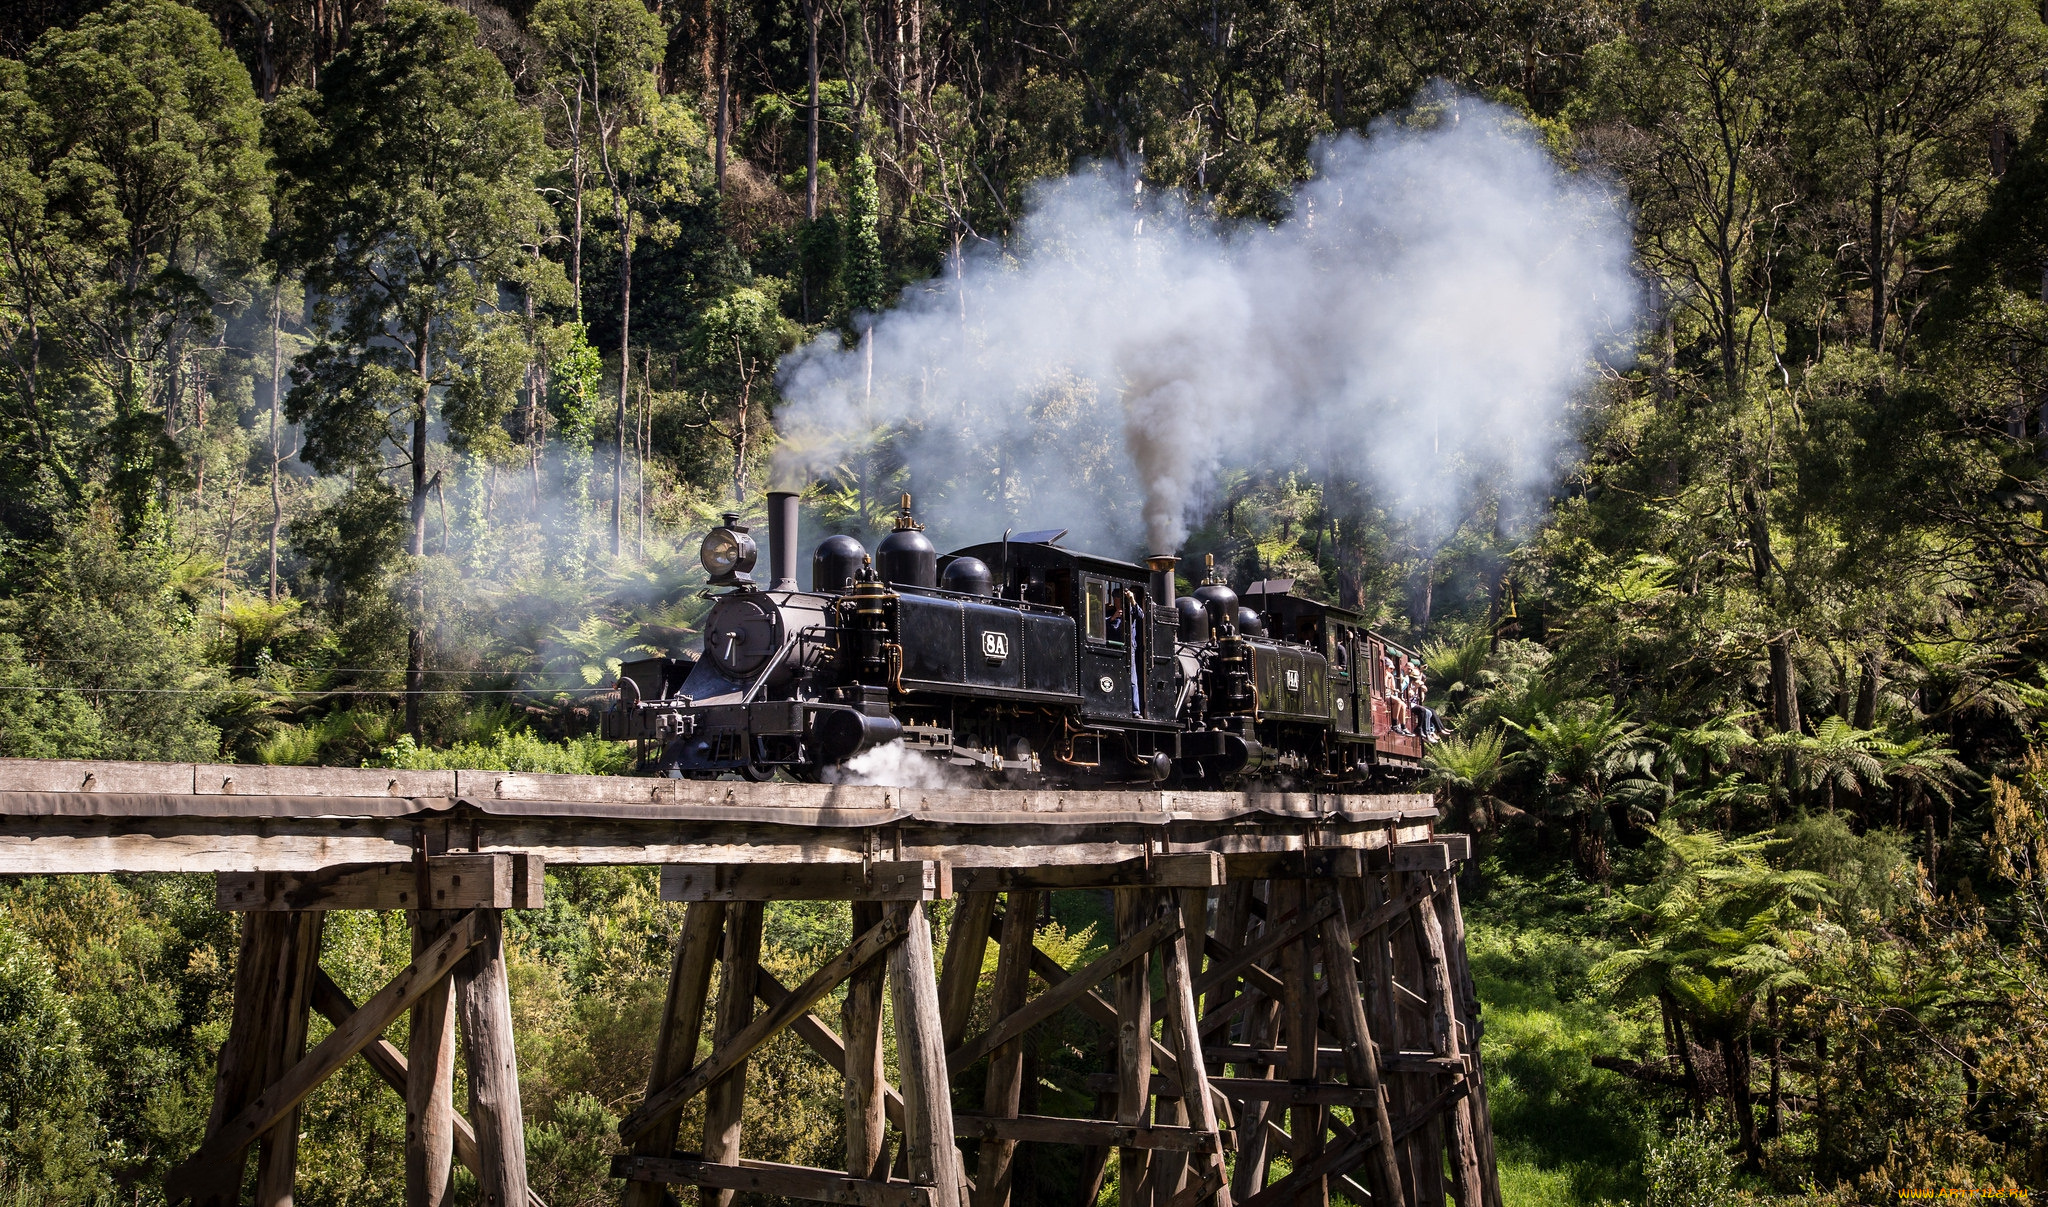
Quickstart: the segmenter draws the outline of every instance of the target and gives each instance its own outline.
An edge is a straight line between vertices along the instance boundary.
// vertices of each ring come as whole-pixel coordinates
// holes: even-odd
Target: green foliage
[[[1643,1207],[1722,1207],[1736,1198],[1733,1186],[1735,1165],[1727,1153],[1727,1138],[1702,1120],[1682,1120],[1662,1143],[1651,1146],[1644,1170],[1648,1190]]]
[[[465,769],[574,774],[620,774],[635,757],[628,744],[583,737],[562,742],[547,742],[523,729],[501,729],[486,742],[460,742],[446,748],[419,748],[409,735],[400,735],[396,743],[382,752],[379,765],[412,769]]]

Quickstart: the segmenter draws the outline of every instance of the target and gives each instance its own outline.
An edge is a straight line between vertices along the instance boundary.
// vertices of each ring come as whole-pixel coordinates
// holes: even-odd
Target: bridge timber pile
[[[735,1192],[862,1207],[1010,1207],[1020,1144],[1078,1145],[1086,1155],[1080,1207],[1093,1205],[1113,1167],[1119,1207],[1265,1207],[1339,1199],[1375,1207],[1501,1207],[1455,873],[1469,840],[1437,833],[1429,796],[899,788],[444,771],[0,760],[0,874],[215,872],[219,907],[243,914],[232,1017],[203,1144],[165,1179],[175,1202],[290,1204],[300,1105],[334,1070],[360,1057],[406,1099],[408,1207],[446,1203],[454,1163],[468,1166],[491,1207],[545,1207],[529,1188],[502,933],[502,911],[541,906],[547,865],[661,865],[661,898],[686,903],[643,1102],[622,1121],[614,1172],[631,1207],[658,1207],[676,1186],[699,1186],[703,1207],[730,1207]],[[798,1167],[742,1157],[748,1057],[787,1029],[844,1078],[845,1168]],[[1029,1030],[1070,1008],[1107,1028],[1089,1119],[1021,1114]],[[407,909],[414,962],[365,1003],[352,1003],[318,964],[324,915],[335,909]],[[799,985],[786,987],[759,965],[765,903],[793,899],[847,901],[854,941]],[[1047,893],[1078,888],[1112,894],[1116,927],[1104,956],[1069,971],[1035,945]],[[932,902],[951,899],[943,969],[933,950]],[[703,1135],[680,1135],[681,1108],[703,1096]],[[467,1115],[452,1101],[457,1051],[468,1071]],[[402,1014],[411,1017],[404,1051],[380,1037]],[[979,1083],[978,1110],[955,1109],[955,1089]],[[313,1012],[333,1024],[324,1040],[308,1043]],[[894,1022],[895,1070],[885,1061],[884,1019]],[[999,947],[992,986],[981,983],[989,943]],[[817,1010],[844,986],[836,1020]]]

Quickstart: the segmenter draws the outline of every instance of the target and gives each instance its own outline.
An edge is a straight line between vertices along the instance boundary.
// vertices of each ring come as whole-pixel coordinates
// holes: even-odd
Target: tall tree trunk
[[[1800,730],[1801,720],[1798,696],[1797,670],[1792,657],[1792,646],[1797,634],[1788,629],[1772,638],[1768,644],[1770,671],[1769,685],[1773,723],[1780,732],[1795,733]]]
[[[610,546],[612,557],[618,557],[622,550],[622,516],[625,440],[625,424],[630,374],[630,341],[632,241],[632,213],[621,199],[619,217],[622,236],[620,279],[621,306],[620,351],[620,377],[615,416],[614,460],[610,520]],[[615,196],[622,196],[615,187]]]
[[[1769,997],[1770,1052],[1769,1083],[1766,1132],[1772,1138],[1781,1137],[1783,1130],[1782,1062],[1783,1054],[1782,1034],[1779,1023],[1778,995],[1774,989]]]
[[[804,9],[808,32],[807,70],[808,74],[808,114],[805,216],[807,221],[816,222],[818,207],[818,169],[820,134],[820,106],[819,21],[818,0],[806,0]]]
[[[1871,284],[1870,346],[1875,351],[1882,351],[1886,326],[1888,251],[1885,236],[1885,212],[1882,173],[1874,173],[1870,182],[1869,215],[1869,261]]]
[[[1724,1063],[1727,1069],[1729,1099],[1747,1165],[1753,1170],[1761,1167],[1762,1153],[1754,1113],[1750,1083],[1750,1053],[1747,1033],[1738,1037],[1732,1036],[1723,1040]]]
[[[584,98],[582,82],[579,78],[572,127],[572,166],[573,228],[571,252],[571,275],[576,319],[580,324],[583,318],[582,251],[584,224],[584,168],[583,121]]]
[[[281,271],[274,283],[271,311],[272,360],[271,369],[269,415],[270,472],[269,484],[273,513],[268,542],[268,599],[273,605],[279,598],[278,548],[282,519],[280,476],[281,459],[280,440],[281,314]]]
[[[730,106],[729,74],[730,66],[726,56],[724,22],[721,18],[720,29],[717,39],[718,45],[717,109],[715,116],[715,181],[718,192],[722,195],[725,183],[727,156],[728,125]]]
[[[1881,657],[1876,650],[1864,651],[1860,658],[1860,673],[1857,691],[1853,724],[1858,729],[1868,730],[1875,728],[1878,686],[1881,669]]]
[[[412,480],[410,553],[415,560],[413,601],[414,615],[408,638],[408,657],[405,686],[405,727],[416,742],[423,741],[421,702],[425,669],[425,575],[417,560],[424,557],[427,507],[427,474],[428,408],[430,389],[428,346],[430,324],[422,321],[416,329],[416,395],[411,446],[411,474]]]

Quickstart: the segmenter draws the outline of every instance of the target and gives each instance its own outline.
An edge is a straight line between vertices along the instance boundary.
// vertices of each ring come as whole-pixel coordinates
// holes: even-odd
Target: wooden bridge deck
[[[300,1105],[340,1066],[360,1056],[407,1101],[407,1207],[443,1207],[456,1161],[475,1172],[483,1203],[545,1207],[528,1187],[501,914],[542,905],[545,864],[662,864],[661,899],[686,903],[643,1101],[622,1122],[614,1169],[631,1207],[659,1207],[671,1185],[698,1185],[702,1207],[730,1207],[735,1190],[860,1207],[1008,1207],[1021,1144],[1074,1144],[1086,1155],[1075,1207],[1093,1207],[1113,1167],[1119,1207],[1281,1207],[1282,1203],[1500,1207],[1455,872],[1470,843],[1437,832],[1430,796],[813,786],[493,772],[0,760],[0,874],[216,872],[219,907],[243,914],[233,1014],[204,1143],[164,1181],[174,1203],[244,1203],[252,1154],[258,1207],[291,1203]],[[844,1077],[847,1150],[837,1171],[748,1159],[740,1140],[749,1055],[788,1030]],[[1101,1024],[1095,1112],[1085,1119],[1021,1112],[1029,1032],[1066,1009]],[[358,1006],[319,967],[326,912],[365,908],[408,910],[414,962]],[[784,986],[758,964],[766,903],[782,899],[847,900],[855,940],[799,986]],[[1113,947],[1082,969],[1064,969],[1035,944],[1046,891],[1104,889],[1115,898]],[[926,905],[953,897],[941,971]],[[457,1023],[471,1088],[466,1118],[453,1101]],[[685,1102],[704,1099],[702,1137],[678,1133]],[[884,995],[895,1030],[895,1076],[884,1061]],[[380,1036],[404,1014],[410,1018],[404,1053]],[[979,1110],[957,1110],[954,1092],[979,1080]],[[308,1044],[312,1012],[334,1024],[326,1039]],[[817,1011],[843,992],[836,1031]],[[980,975],[989,944],[999,948],[992,986]]]
[[[0,759],[0,873],[307,871],[338,864],[409,861],[424,843],[430,856],[454,851],[527,853],[562,864],[859,862],[885,852],[893,860],[941,860],[955,867],[1082,865],[1169,853],[1283,851],[1318,845],[1366,849],[1430,839],[1437,809],[1427,795],[1380,796],[1129,791],[993,790],[808,785],[473,771],[435,771]]]

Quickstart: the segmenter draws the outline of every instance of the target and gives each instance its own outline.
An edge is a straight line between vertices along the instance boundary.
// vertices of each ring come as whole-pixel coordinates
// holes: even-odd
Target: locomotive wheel
[[[746,782],[759,783],[771,782],[775,777],[775,768],[761,766],[749,763],[740,768],[739,773]]]

